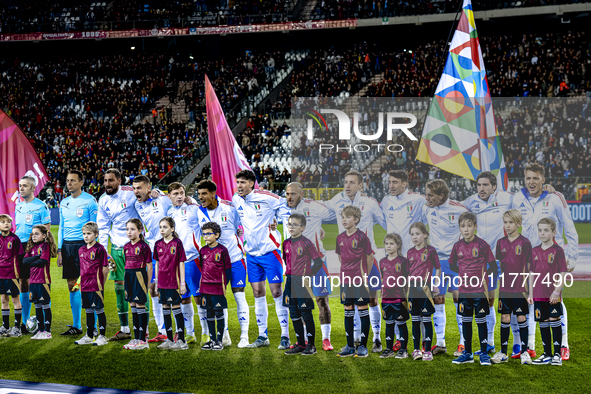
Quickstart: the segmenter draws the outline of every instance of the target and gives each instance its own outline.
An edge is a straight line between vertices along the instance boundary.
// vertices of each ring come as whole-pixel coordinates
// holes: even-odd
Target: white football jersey
[[[321,236],[322,223],[334,220],[335,218],[335,212],[327,207],[324,203],[309,199],[303,198],[293,212],[301,214],[306,217],[306,227],[302,234],[304,236],[313,242],[317,249],[323,256],[327,254],[324,248]]]
[[[146,236],[146,240],[150,246],[152,253],[156,242],[157,241],[162,238],[159,228],[160,222],[162,218],[166,217],[168,211],[172,204],[171,200],[168,197],[162,196],[156,199],[149,198],[142,203],[136,200],[135,207],[147,231]]]
[[[168,211],[168,216],[172,217],[175,223],[175,230],[183,244],[188,262],[199,258],[199,254],[200,246],[199,241],[201,237],[201,232],[198,214],[200,206],[193,204],[188,205],[184,203],[179,207],[171,206]]]
[[[396,233],[401,236],[403,244],[401,254],[405,257],[409,249],[413,246],[409,232],[410,227],[413,223],[421,221],[423,206],[425,203],[425,197],[407,190],[397,196],[386,195],[383,199],[380,205],[384,215],[387,226],[387,233]]]
[[[226,247],[228,250],[230,257],[232,263],[237,262],[243,259],[244,255],[242,243],[237,235],[238,227],[241,224],[239,215],[231,202],[220,198],[216,196],[219,205],[214,210],[210,210],[200,205],[198,213],[200,226],[208,222],[214,222],[220,225],[222,232],[218,242]]]
[[[452,250],[453,246],[461,237],[458,220],[461,214],[469,210],[457,201],[448,199],[446,202],[439,206],[434,207],[430,207],[426,204],[423,205],[423,209],[422,222],[429,226],[429,244],[436,249],[440,260],[448,260]]]
[[[113,246],[121,248],[129,241],[126,230],[126,223],[133,218],[140,218],[135,206],[137,200],[131,186],[120,186],[118,191],[114,195],[103,194],[99,200],[99,207],[97,217],[97,224],[99,228],[99,243],[107,250],[109,237]]]

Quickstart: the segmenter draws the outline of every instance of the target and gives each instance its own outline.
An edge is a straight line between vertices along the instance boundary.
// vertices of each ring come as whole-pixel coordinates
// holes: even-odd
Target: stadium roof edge
[[[447,22],[455,20],[456,13],[446,13],[444,14],[406,16],[387,18],[304,21],[306,22],[289,22],[273,24],[244,25],[240,26],[222,26],[187,28],[173,28],[122,30],[112,30],[69,32],[10,34],[0,34],[0,42],[43,41],[68,40],[132,38],[153,38],[160,37],[217,35],[293,31],[365,27],[372,27],[386,25],[401,25],[408,24],[421,25],[427,23]],[[494,18],[499,18],[541,15],[562,15],[566,13],[570,13],[591,11],[591,3],[572,4],[504,9],[477,11],[474,14],[475,19],[488,20]]]

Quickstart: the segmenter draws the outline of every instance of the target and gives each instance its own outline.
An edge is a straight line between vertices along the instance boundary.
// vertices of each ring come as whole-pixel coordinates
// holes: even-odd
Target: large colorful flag
[[[485,68],[474,19],[474,14],[470,0],[464,0],[460,19],[452,40],[444,69],[426,118],[417,156],[417,160],[436,166],[451,173],[473,180],[483,171],[490,171],[497,176],[499,190],[507,188],[507,177],[504,159],[497,130]]]
[[[206,94],[206,107],[208,131],[211,165],[212,179],[217,184],[217,195],[223,199],[230,200],[237,189],[236,185],[235,174],[244,169],[252,170],[233,135],[223,113],[220,103],[210,82],[206,74],[205,78],[206,86],[205,92]],[[258,184],[255,184],[255,188],[258,188]]]
[[[33,147],[22,131],[9,116],[0,109],[0,213],[4,214],[8,212],[14,219],[15,206],[21,199],[18,192],[19,179],[26,175],[31,176],[36,180],[35,196],[39,193],[49,179],[41,161]]]

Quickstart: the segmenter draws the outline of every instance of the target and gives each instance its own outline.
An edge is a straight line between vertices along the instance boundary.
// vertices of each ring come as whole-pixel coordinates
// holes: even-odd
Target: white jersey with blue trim
[[[335,212],[327,207],[324,203],[310,199],[303,198],[298,205],[292,212],[304,215],[306,219],[306,227],[302,234],[306,238],[313,242],[319,252],[324,256],[326,254],[321,237],[322,223],[334,220],[336,217]],[[287,237],[291,236],[288,233]]]
[[[280,197],[273,193],[263,190],[254,190],[244,197],[236,193],[233,195],[232,202],[237,211],[244,229],[245,244],[244,248],[247,255],[258,256],[262,256],[279,249],[281,240],[277,238],[277,234],[271,231],[270,225],[275,217],[282,217],[291,215],[291,210],[285,204],[281,204]]]
[[[523,220],[522,227],[522,235],[529,239],[533,248],[541,243],[538,234],[537,223],[543,218],[549,218],[554,220],[556,224],[556,231],[555,242],[560,246],[565,248],[565,254],[568,260],[577,260],[579,256],[578,244],[579,238],[564,196],[560,193],[549,193],[545,191],[538,197],[531,197],[527,189],[523,188],[520,192],[516,193],[513,197],[512,207],[520,211]],[[563,237],[563,232],[565,233],[568,243],[566,248]]]
[[[15,206],[15,224],[16,228],[15,233],[19,238],[23,244],[27,244],[34,225],[51,224],[51,219],[50,212],[46,204],[37,198],[35,198],[30,202],[22,201]]]
[[[494,255],[496,255],[496,245],[498,240],[506,235],[504,230],[503,215],[511,206],[513,198],[513,194],[505,191],[498,191],[491,194],[487,201],[482,200],[478,194],[473,195],[461,203],[470,211],[476,215],[477,219],[477,235],[488,243]]]
[[[98,204],[95,198],[86,192],[82,192],[77,198],[70,196],[62,200],[59,210],[60,220],[58,234],[58,249],[62,248],[63,241],[83,241],[82,227],[89,222],[96,222],[98,213]]]
[[[447,199],[444,204],[434,207],[430,207],[425,203],[423,206],[423,213],[421,221],[425,224],[429,226],[429,244],[436,249],[440,260],[448,260],[452,250],[453,246],[461,237],[458,220],[461,214],[469,210],[456,200]]]
[[[423,206],[425,203],[425,197],[420,194],[414,193],[408,190],[406,190],[398,196],[386,195],[383,199],[380,206],[384,214],[387,227],[387,233],[396,233],[400,235],[402,239],[402,246],[401,255],[406,256],[409,249],[413,246],[409,232],[410,227],[413,223],[421,221]]]
[[[187,261],[198,259],[200,247],[199,241],[201,237],[201,229],[199,223],[199,206],[195,204],[189,204],[184,203],[179,206],[171,206],[168,210],[167,215],[173,218],[175,225],[175,230],[183,244]]]
[[[235,208],[231,202],[215,196],[218,203],[216,209],[210,210],[202,206],[199,207],[198,214],[200,227],[207,222],[216,222],[221,228],[221,235],[218,242],[227,248],[229,253],[230,257],[232,263],[240,261],[244,258],[243,246],[237,234],[238,228],[240,225],[240,218]]]
[[[373,198],[361,195],[360,191],[355,194],[353,201],[343,192],[339,193],[326,203],[326,206],[334,212],[338,224],[339,234],[343,233],[345,229],[342,223],[342,219],[341,212],[346,206],[353,205],[361,210],[361,219],[356,228],[365,233],[370,240],[374,254],[377,252],[377,248],[374,237],[373,228],[375,224],[380,224],[385,230],[387,226],[383,213],[378,202]]]
[[[133,218],[140,218],[135,208],[136,197],[131,186],[120,186],[118,191],[114,195],[103,194],[99,200],[99,207],[97,217],[97,222],[99,229],[99,242],[106,250],[108,247],[109,236],[113,246],[121,248],[129,241],[126,230],[126,223]]]
[[[146,240],[150,246],[152,253],[156,242],[162,238],[159,228],[160,222],[166,216],[169,209],[172,205],[171,200],[167,197],[161,196],[155,199],[149,197],[145,202],[140,202],[136,200],[135,207],[147,231],[146,236]]]

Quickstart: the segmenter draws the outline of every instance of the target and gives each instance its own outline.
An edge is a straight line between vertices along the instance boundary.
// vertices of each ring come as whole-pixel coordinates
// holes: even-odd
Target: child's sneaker
[[[488,344],[487,345],[487,349],[486,353],[489,354],[495,351],[495,347]],[[482,354],[481,350],[479,350],[474,353],[475,356],[480,356]]]
[[[369,352],[366,346],[360,345],[357,350],[357,354],[354,356],[358,358],[363,358],[368,357]]]
[[[532,364],[532,360],[530,354],[526,351],[527,352],[523,352],[520,356],[522,366],[523,365],[530,365]]]
[[[174,344],[175,343],[167,338],[164,342],[157,346],[158,349],[170,349]]]
[[[296,344],[291,348],[289,349],[284,352],[285,355],[294,355],[301,354],[306,348],[297,344]]]
[[[38,334],[40,335],[35,339],[42,340],[50,339],[52,338],[52,334],[49,332],[45,331]]]
[[[385,349],[384,349],[382,353],[379,357],[380,358],[387,358],[395,356],[397,354],[391,349],[387,348]]]
[[[423,352],[421,350],[417,349],[415,349],[412,354],[413,361],[414,360],[422,359],[423,355]]]
[[[492,357],[491,361],[496,364],[497,364],[508,361],[508,357],[507,354],[503,353],[504,352],[499,351]]]
[[[93,344],[94,340],[86,335],[85,336],[78,340],[74,342],[77,345],[88,345]]]
[[[6,336],[10,330],[7,328],[3,326],[0,326],[0,336]]]
[[[395,357],[397,359],[406,359],[408,357],[408,353],[406,349],[399,349]]]
[[[33,340],[37,340],[39,336],[42,333],[39,331],[30,338]]]
[[[93,346],[103,346],[108,344],[108,339],[103,335],[99,335],[96,339],[93,344]]]
[[[556,366],[561,366],[562,364],[562,357],[560,353],[556,353],[553,357],[552,360],[551,365]]]
[[[217,351],[219,351],[224,349],[224,345],[223,345],[222,341],[215,341],[212,347],[212,350]]]
[[[188,343],[182,340],[179,340],[173,344],[170,348],[170,350],[176,351],[183,350],[188,350],[189,348]]]
[[[139,340],[136,345],[132,348],[129,350],[138,350],[149,349],[149,345],[148,342]]]
[[[464,351],[461,356],[460,356],[452,361],[453,364],[457,364],[472,363],[474,362],[474,358],[472,354],[465,351]]]
[[[21,331],[18,327],[14,326],[6,335],[8,337],[21,337],[22,335]]]
[[[427,351],[423,353],[422,361],[432,361],[433,359],[433,353],[429,351]]]
[[[398,352],[401,348],[401,342],[398,340],[397,340],[394,345],[392,350],[395,352]]]
[[[139,340],[136,339],[132,339],[129,343],[124,345],[123,348],[129,350],[135,347],[139,341]]]
[[[480,365],[486,366],[490,366],[491,364],[491,359],[489,355],[487,354],[481,354],[480,357]]]
[[[310,344],[308,344],[305,348],[301,355],[307,356],[317,354],[317,351],[315,346]]]
[[[532,364],[535,365],[548,365],[552,363],[552,357],[544,354],[542,354],[539,358],[532,361]]]
[[[201,348],[201,350],[212,350],[214,345],[213,341],[207,341]],[[177,342],[178,344],[178,341]]]
[[[346,346],[342,348],[341,352],[336,355],[339,357],[347,357],[354,356],[356,355],[356,351],[355,347],[350,347]]]

